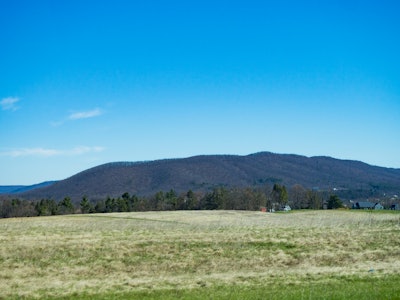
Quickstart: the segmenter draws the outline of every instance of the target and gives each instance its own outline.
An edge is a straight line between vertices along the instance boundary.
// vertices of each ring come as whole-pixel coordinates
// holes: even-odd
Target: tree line
[[[116,198],[110,197],[99,200],[91,200],[84,195],[79,203],[73,203],[68,196],[59,201],[52,199],[42,199],[38,201],[29,201],[17,199],[0,199],[0,218],[59,215],[79,213],[101,213],[147,211],[190,210],[259,210],[261,206],[269,210],[278,210],[285,205],[289,205],[294,209],[322,209],[327,202],[329,208],[339,208],[342,204],[341,200],[335,195],[315,190],[306,189],[299,185],[295,185],[288,189],[283,185],[276,184],[270,186],[239,188],[216,187],[210,191],[203,193],[190,190],[179,194],[174,190],[166,191],[160,191],[149,197],[131,195],[127,192]]]

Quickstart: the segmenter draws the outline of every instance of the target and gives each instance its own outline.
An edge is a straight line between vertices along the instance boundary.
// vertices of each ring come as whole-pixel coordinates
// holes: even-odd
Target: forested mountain
[[[48,181],[37,184],[31,185],[18,185],[4,186],[0,186],[0,194],[15,194],[24,192],[32,190],[39,188],[48,186],[56,182],[54,181]]]
[[[287,154],[276,154],[268,152],[262,152],[245,156],[225,155],[208,155],[177,159],[158,160],[145,162],[120,162],[104,164],[87,170],[46,187],[36,189],[19,194],[20,198],[36,200],[43,198],[62,199],[67,196],[75,202],[80,201],[84,195],[92,199],[103,199],[108,196],[117,197],[128,191],[131,195],[147,196],[152,195],[159,191],[168,191],[172,189],[179,193],[191,190],[198,192],[206,192],[217,186],[232,187],[250,187],[266,185],[272,185],[276,183],[290,187],[296,184],[308,189],[329,190],[333,189],[343,197],[348,198],[360,198],[364,195],[382,195],[386,193],[400,194],[400,169],[395,169],[372,166],[358,161],[342,160],[326,157],[309,157]]]

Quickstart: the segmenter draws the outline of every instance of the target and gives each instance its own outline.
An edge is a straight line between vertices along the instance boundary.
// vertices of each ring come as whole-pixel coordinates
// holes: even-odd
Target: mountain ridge
[[[400,193],[400,169],[373,166],[360,161],[350,160],[342,160],[326,156],[318,156],[308,157],[295,154],[279,154],[268,152],[260,152],[247,155],[200,155],[183,158],[178,158],[132,162],[126,161],[106,163],[80,172],[66,179],[56,182],[51,185],[18,194],[25,199],[35,199],[46,198],[61,199],[67,196],[76,202],[85,195],[93,199],[103,199],[108,196],[117,197],[126,192],[142,196],[148,196],[160,191],[166,191],[173,189],[178,192],[184,192],[190,189],[194,191],[207,191],[217,186],[234,187],[259,186],[265,184],[281,183],[289,187],[298,184],[306,188],[330,189],[335,188],[358,190],[367,190],[378,189],[383,192]]]
[[[38,188],[45,187],[51,185],[58,181],[47,181],[39,183],[30,185],[8,185],[0,186],[0,194],[16,194],[28,191],[37,189]]]

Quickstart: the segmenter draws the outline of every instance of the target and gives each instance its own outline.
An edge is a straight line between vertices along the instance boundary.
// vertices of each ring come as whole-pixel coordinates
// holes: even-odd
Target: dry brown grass
[[[113,291],[128,291],[140,289],[157,289],[181,286],[188,288],[206,285],[217,282],[243,284],[280,277],[295,281],[308,276],[352,275],[363,276],[373,269],[376,276],[399,273],[400,267],[400,214],[344,211],[312,211],[270,214],[240,211],[180,211],[176,212],[159,212],[81,215],[11,219],[0,219],[0,283],[1,297],[29,296],[34,297],[71,295],[82,291],[91,294]]]

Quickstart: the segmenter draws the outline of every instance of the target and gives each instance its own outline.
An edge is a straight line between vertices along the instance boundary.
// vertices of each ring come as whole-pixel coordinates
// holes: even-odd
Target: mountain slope
[[[322,189],[332,188],[353,189],[366,189],[379,188],[385,191],[400,193],[400,169],[392,169],[373,166],[357,161],[342,160],[326,157],[308,157],[296,155],[262,152],[245,156],[225,155],[218,155],[198,156],[180,159],[172,159],[143,162],[122,162],[105,164],[87,170],[46,187],[26,192],[21,194],[22,198],[31,199],[49,198],[58,199],[68,196],[77,202],[84,194],[93,199],[104,198],[108,196],[117,197],[126,192],[139,195],[151,195],[161,190],[166,191],[172,189],[181,192],[191,189],[195,191],[205,191],[215,186],[223,185],[229,187],[235,186],[239,187],[278,183],[283,184],[289,187],[295,184],[300,184],[307,188],[318,187]]]
[[[0,194],[15,194],[30,191],[39,188],[45,187],[50,185],[56,182],[57,181],[47,181],[38,184],[30,185],[18,185],[4,186],[0,186]]]

